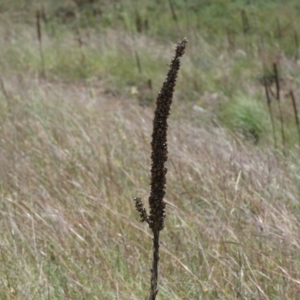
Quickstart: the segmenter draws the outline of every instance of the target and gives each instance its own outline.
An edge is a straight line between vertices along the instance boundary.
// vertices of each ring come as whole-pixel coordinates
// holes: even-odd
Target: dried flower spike
[[[163,199],[165,195],[167,169],[164,165],[168,158],[167,141],[167,127],[168,129],[167,119],[170,113],[170,108],[172,101],[178,71],[180,67],[180,58],[184,53],[187,40],[183,39],[177,46],[174,58],[172,60],[168,74],[160,92],[157,97],[155,114],[153,124],[152,142],[151,144],[152,148],[151,161],[152,159],[151,178],[151,188],[149,200],[150,211],[149,222],[150,220],[149,226],[154,230],[161,230],[164,228],[165,210],[165,202]]]
[[[149,300],[155,300],[158,290],[158,275],[159,253],[159,233],[164,228],[165,212],[165,208],[166,204],[164,200],[166,189],[166,178],[167,168],[164,166],[168,158],[167,139],[167,130],[168,128],[167,119],[170,113],[170,109],[177,77],[178,71],[180,67],[180,58],[184,53],[187,42],[184,38],[180,43],[177,44],[175,55],[172,60],[170,66],[166,79],[163,84],[162,88],[158,95],[156,103],[156,109],[154,114],[152,140],[151,144],[152,150],[151,159],[152,163],[151,170],[151,187],[149,199],[150,214],[148,215],[140,198],[135,198],[135,205],[142,222],[146,221],[153,232],[153,258],[151,272],[151,286]]]

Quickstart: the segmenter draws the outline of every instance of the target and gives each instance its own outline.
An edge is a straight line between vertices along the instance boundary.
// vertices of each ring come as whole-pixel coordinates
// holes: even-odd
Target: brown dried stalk
[[[271,104],[271,98],[269,92],[268,83],[267,85],[267,80],[264,76],[263,80],[267,102],[269,113],[271,121],[272,129],[274,144],[275,149],[277,149],[277,143],[275,129],[273,114]]]
[[[273,63],[273,68],[275,81],[276,87],[276,97],[275,97],[277,101],[279,114],[280,117],[281,129],[282,142],[283,152],[284,156],[286,156],[286,144],[284,127],[283,116],[281,105],[280,92],[280,82],[277,65],[276,63]]]
[[[167,143],[167,127],[168,129],[167,119],[170,113],[170,108],[172,101],[178,71],[180,67],[180,57],[183,56],[187,42],[188,40],[184,39],[179,43],[177,45],[174,58],[172,60],[169,71],[157,98],[153,124],[152,142],[151,144],[152,148],[151,161],[152,159],[151,176],[151,189],[149,199],[150,214],[148,215],[140,198],[135,198],[136,208],[140,215],[141,221],[147,222],[153,233],[153,257],[151,273],[151,286],[149,300],[155,300],[158,290],[158,276],[159,254],[159,233],[164,228],[165,212],[165,208],[166,204],[164,200],[166,185],[166,177],[167,169],[165,166],[168,156]]]
[[[297,31],[294,28],[293,32],[294,32],[293,36],[294,34],[295,49],[296,49],[295,52],[295,56],[294,58],[297,63],[299,56],[299,40]]]
[[[37,35],[39,46],[39,51],[41,63],[41,71],[40,75],[43,79],[44,78],[46,77],[45,66],[45,62],[43,50],[42,39],[41,22],[41,12],[38,10],[36,13],[36,25]]]
[[[245,36],[249,33],[250,29],[250,26],[247,14],[245,10],[243,10],[245,9],[241,10],[241,16],[243,28],[243,32]]]
[[[300,146],[300,131],[299,122],[298,111],[296,102],[294,94],[292,90],[290,90],[290,96],[292,100],[293,108],[294,112],[295,120],[296,125],[298,134],[298,140]]]

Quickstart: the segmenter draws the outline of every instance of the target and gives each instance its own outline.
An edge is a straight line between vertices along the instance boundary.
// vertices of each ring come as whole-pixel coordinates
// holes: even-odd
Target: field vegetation
[[[150,148],[155,100],[163,82],[177,42],[186,37],[188,41],[185,55],[182,59],[169,120],[165,229],[161,233],[158,300],[203,299],[298,299],[300,291],[300,141],[298,115],[300,104],[300,6],[297,0],[284,1],[258,0],[214,1],[174,0],[163,1],[129,0],[61,0],[1,0],[0,5],[0,190],[0,300],[113,299],[148,299],[153,239],[148,227],[140,221],[133,202],[134,197],[148,198],[150,189]]]

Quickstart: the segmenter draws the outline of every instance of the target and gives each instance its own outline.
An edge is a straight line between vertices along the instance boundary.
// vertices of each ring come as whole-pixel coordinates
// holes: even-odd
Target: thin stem
[[[159,258],[160,260],[159,251],[159,238],[160,230],[153,230],[153,257],[151,273],[151,282],[150,295],[149,300],[155,300],[158,292],[158,276]]]
[[[46,77],[45,67],[45,63],[43,50],[42,39],[41,22],[40,20],[41,18],[39,9],[36,14],[36,22],[37,34],[39,46],[39,50],[41,62],[41,77]]]
[[[283,117],[280,100],[280,85],[278,72],[276,63],[274,63],[273,66],[274,74],[275,78],[276,90],[276,97],[278,106],[279,116],[280,116],[281,130],[282,141],[283,153],[285,157],[286,155],[286,150],[285,143],[286,145],[285,138],[285,133],[284,128]]]
[[[271,99],[269,93],[268,87],[267,85],[266,78],[264,78],[264,84],[265,90],[267,101],[268,108],[271,121],[272,126],[272,130],[274,143],[275,149],[277,148],[277,143],[275,131],[274,120],[271,105]]]
[[[291,89],[290,94],[292,100],[295,119],[297,130],[298,136],[299,146],[300,144],[300,132],[299,123],[298,112],[296,103],[293,91]]]
[[[297,31],[294,29],[294,33],[295,49],[296,49],[295,56],[295,61],[297,61],[299,57],[299,40]]]

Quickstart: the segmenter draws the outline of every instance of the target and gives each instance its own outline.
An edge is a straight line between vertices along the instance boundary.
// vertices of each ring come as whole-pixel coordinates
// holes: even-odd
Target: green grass
[[[166,226],[161,235],[160,288],[157,299],[298,299],[299,276],[299,184],[298,141],[291,101],[287,94],[293,88],[297,103],[300,95],[293,29],[299,29],[297,1],[258,1],[249,6],[243,1],[233,1],[225,6],[225,1],[205,1],[198,7],[194,1],[172,1],[177,19],[173,16],[168,3],[140,1],[139,15],[143,21],[148,19],[149,28],[137,33],[134,5],[138,2],[128,0],[114,5],[107,1],[102,2],[103,15],[95,17],[88,11],[80,18],[64,23],[55,16],[56,5],[46,1],[45,6],[49,19],[47,24],[42,23],[46,78],[40,78],[41,66],[35,26],[35,11],[40,5],[38,1],[1,1],[1,78],[3,85],[0,90],[0,222],[1,231],[0,254],[0,299],[144,299],[148,296],[152,239],[147,227],[141,223],[135,210],[133,198],[139,196],[145,200],[149,192],[150,147],[153,112],[152,103],[163,82],[176,41],[186,36],[189,42],[179,75],[169,123],[168,145],[169,149]],[[275,60],[279,65],[282,94],[281,102],[286,137],[287,157],[282,157],[280,119],[276,103],[272,101],[278,149],[274,149],[271,124],[261,78]],[[251,26],[249,34],[243,34],[240,9],[246,10]],[[258,144],[247,138],[254,132],[260,135]],[[279,39],[276,16],[280,19],[283,35]],[[75,28],[79,29],[83,45],[79,46]],[[66,1],[59,5],[75,5]],[[141,66],[139,71],[137,55]]]
[[[265,110],[265,106],[261,99],[255,99],[255,95],[251,99],[248,95],[248,98],[243,95],[238,94],[234,98],[229,100],[221,116],[221,120],[223,120],[223,123],[228,125],[233,131],[238,131],[244,135],[247,139],[251,140],[255,143],[258,143],[262,135],[268,136],[272,136],[271,129],[269,125],[269,116]]]

